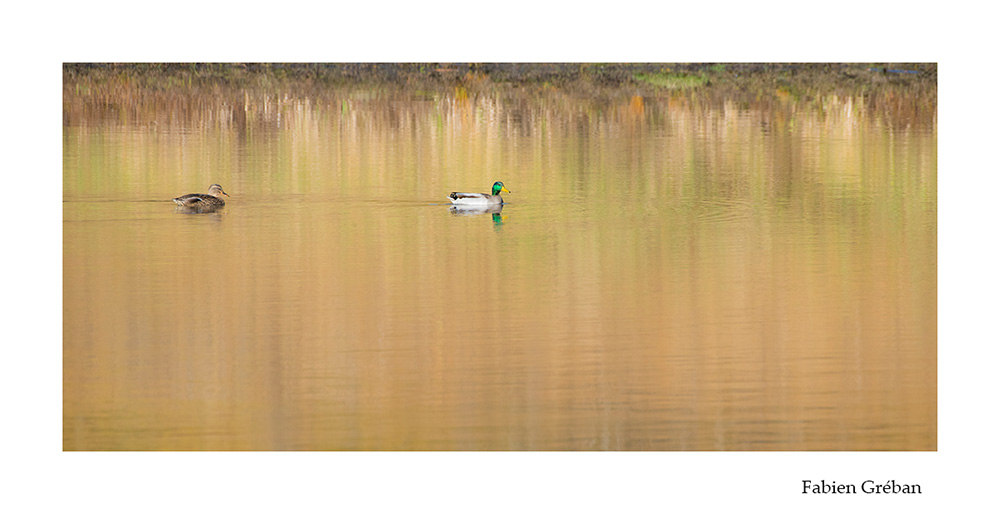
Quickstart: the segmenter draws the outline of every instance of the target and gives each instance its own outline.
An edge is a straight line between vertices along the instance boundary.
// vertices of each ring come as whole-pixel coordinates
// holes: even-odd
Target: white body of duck
[[[503,204],[503,199],[500,195],[501,192],[511,193],[505,187],[502,182],[498,181],[493,184],[492,194],[452,192],[448,197],[454,206],[463,207],[475,207],[484,208]]]

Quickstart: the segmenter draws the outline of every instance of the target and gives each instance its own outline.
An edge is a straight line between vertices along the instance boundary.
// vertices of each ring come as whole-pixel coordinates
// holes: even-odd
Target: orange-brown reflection
[[[333,90],[315,95],[252,91],[194,94],[123,93],[119,118],[74,95],[67,96],[64,150],[64,445],[69,450],[124,449],[386,449],[921,450],[936,449],[936,126],[933,111],[902,100],[828,95],[817,101],[700,98],[696,93],[647,98],[580,99],[551,90],[545,93],[454,89],[443,93],[393,94]],[[486,191],[495,179],[511,187],[500,226],[488,215],[457,216],[449,212],[444,195],[453,190]],[[216,182],[231,195],[223,212],[195,216],[175,214],[169,199]]]

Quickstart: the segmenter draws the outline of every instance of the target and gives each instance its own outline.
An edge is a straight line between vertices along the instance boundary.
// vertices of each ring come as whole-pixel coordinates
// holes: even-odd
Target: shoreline
[[[440,89],[461,86],[469,89],[526,88],[558,90],[569,93],[608,95],[620,90],[629,94],[652,95],[675,92],[728,90],[741,91],[787,90],[793,92],[860,92],[889,88],[937,89],[937,67],[935,63],[907,64],[877,63],[711,63],[686,64],[666,63],[629,63],[607,64],[579,63],[269,63],[63,63],[64,86],[83,84],[117,84],[158,90],[188,88],[363,87]]]

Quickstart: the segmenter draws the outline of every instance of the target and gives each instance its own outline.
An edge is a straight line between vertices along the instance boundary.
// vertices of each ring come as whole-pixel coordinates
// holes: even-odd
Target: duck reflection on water
[[[494,205],[469,206],[467,205],[453,205],[448,209],[454,216],[473,216],[485,214],[490,214],[494,225],[501,226],[508,216],[502,216],[501,213],[505,204],[496,204]]]

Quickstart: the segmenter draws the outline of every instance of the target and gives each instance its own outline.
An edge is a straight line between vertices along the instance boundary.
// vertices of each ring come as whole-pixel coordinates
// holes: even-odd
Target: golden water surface
[[[543,90],[405,92],[355,88],[317,93],[256,90],[145,94],[110,103],[87,101],[87,92],[68,88],[64,98],[64,282],[63,443],[65,450],[935,450],[937,446],[936,107],[921,99],[829,94],[809,100],[776,93],[763,101],[699,97],[696,93],[594,98]],[[450,191],[486,192],[499,179],[512,191],[499,213],[452,212],[446,197]],[[176,213],[171,197],[206,190],[217,182],[230,194],[222,211],[205,214]]]

